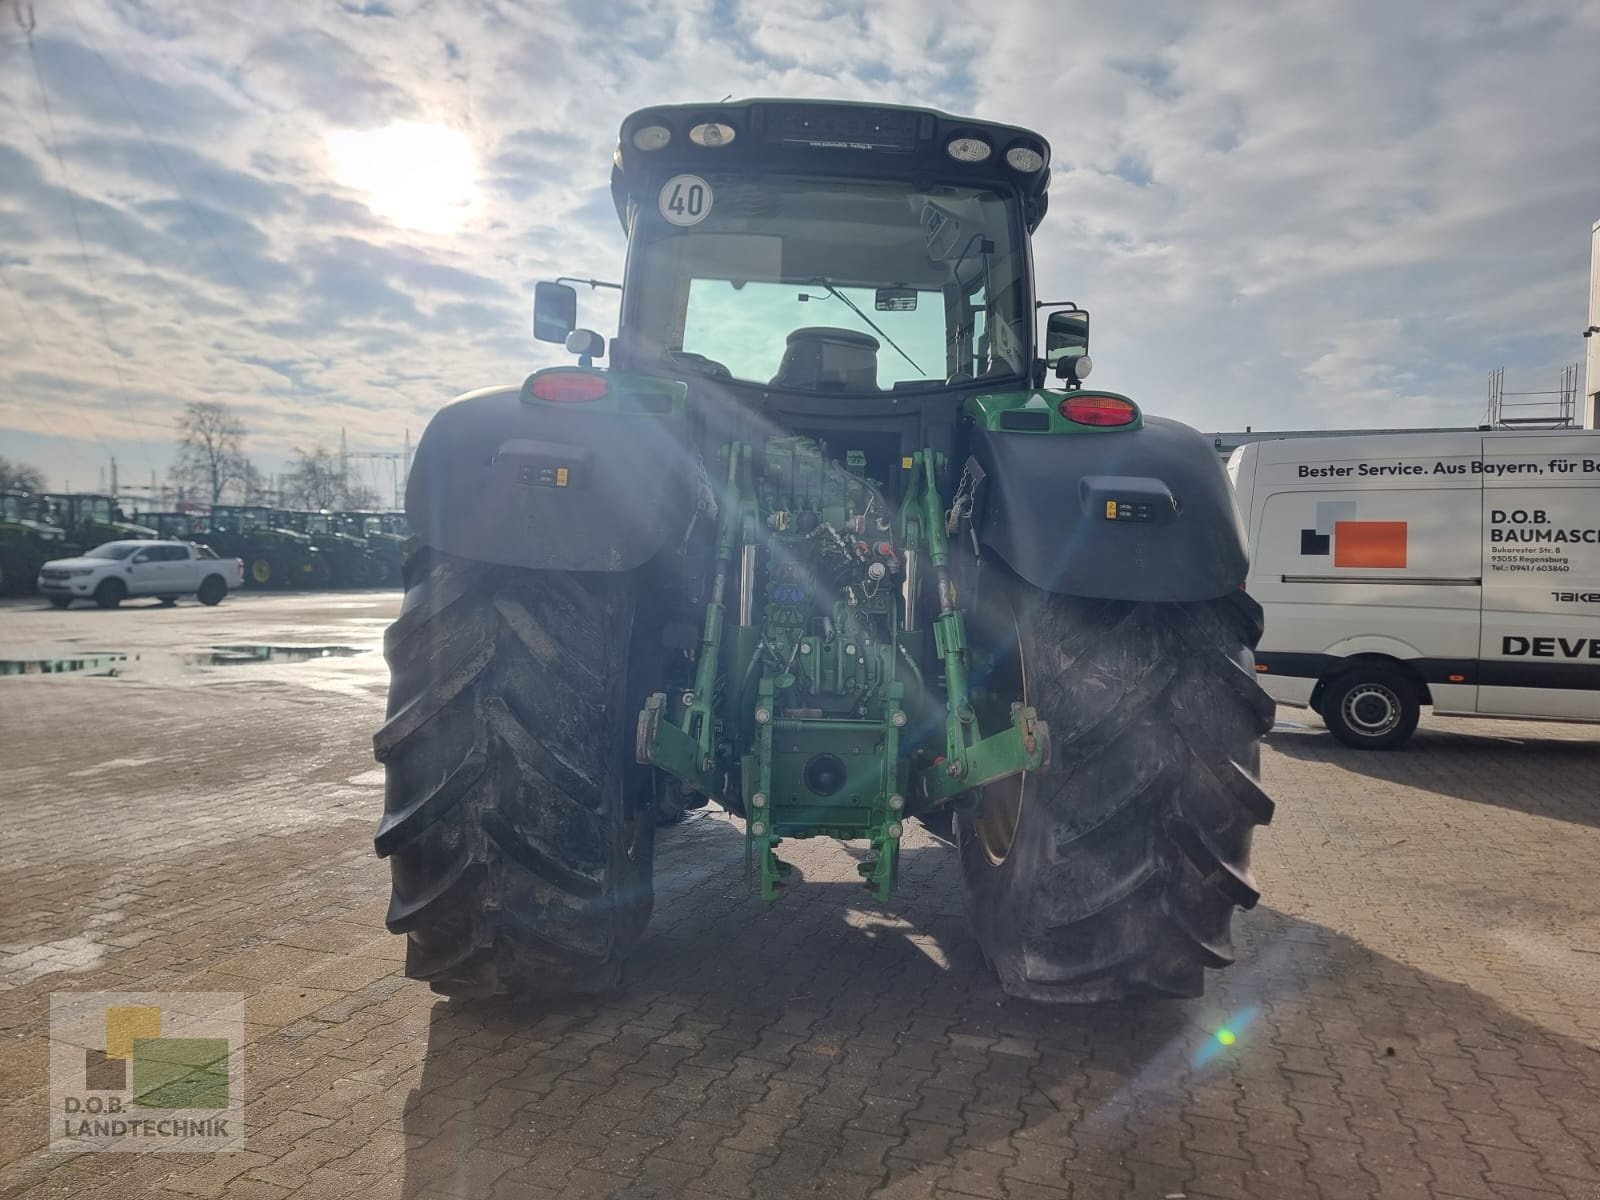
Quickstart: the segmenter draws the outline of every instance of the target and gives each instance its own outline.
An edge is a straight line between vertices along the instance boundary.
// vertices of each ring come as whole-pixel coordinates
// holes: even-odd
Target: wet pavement
[[[705,814],[659,835],[656,916],[620,992],[597,1002],[449,1004],[400,975],[401,941],[383,931],[387,867],[370,852],[383,783],[369,748],[385,702],[381,635],[400,598],[385,592],[234,595],[218,607],[49,610],[41,601],[0,601],[0,658],[123,653],[115,675],[35,674],[0,677],[0,1195],[70,1197],[339,1197],[840,1196],[1046,1198],[1600,1197],[1600,728],[1428,719],[1407,751],[1365,755],[1334,743],[1315,716],[1284,709],[1263,758],[1279,817],[1256,841],[1262,906],[1235,921],[1239,959],[1199,1000],[1059,1011],[1007,1000],[992,983],[966,930],[952,850],[918,827],[907,839],[903,891],[886,906],[861,891],[851,850],[823,841],[786,845],[798,879],[782,901],[766,906],[745,891],[739,826]],[[81,990],[205,990],[245,995],[245,1150],[217,1155],[49,1154],[46,1052],[50,993]]]

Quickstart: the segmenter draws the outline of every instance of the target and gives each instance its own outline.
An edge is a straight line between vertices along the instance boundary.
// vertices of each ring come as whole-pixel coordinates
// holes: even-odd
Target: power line
[[[66,375],[38,331],[31,319],[24,299],[12,285],[6,276],[4,263],[0,261],[0,283],[12,298],[30,335],[48,364],[58,377],[65,379]],[[92,438],[109,454],[111,448],[72,397],[65,396],[67,404],[89,432]]]
[[[22,0],[13,0],[16,19],[25,36],[31,64],[38,87],[52,149],[61,175],[71,218],[95,308],[104,346],[117,380],[122,399],[147,466],[154,470],[154,464],[142,435],[142,426],[135,415],[121,366],[111,339],[97,280],[90,261],[79,215],[76,197],[60,146],[60,142],[33,37],[35,18],[32,3],[27,5],[25,18]]]
[[[65,6],[78,28],[84,45],[96,58],[136,125],[146,146],[152,153],[172,183],[189,212],[200,226],[238,286],[255,309],[259,310],[260,306],[232,260],[199,209],[190,198],[159,146],[151,136],[139,112],[132,102],[109,63],[90,40],[88,32],[76,9],[69,1]]]
[[[0,91],[0,97],[28,130],[40,148],[48,153],[50,148],[46,140],[29,118],[25,110],[5,91]],[[16,44],[23,45],[20,39]]]

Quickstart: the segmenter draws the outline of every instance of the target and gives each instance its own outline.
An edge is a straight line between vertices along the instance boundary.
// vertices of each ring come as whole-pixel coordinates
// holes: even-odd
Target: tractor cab
[[[0,492],[0,524],[9,529],[24,530],[45,540],[59,540],[65,531],[54,522],[55,511],[46,497],[31,493],[15,491]]]
[[[69,541],[75,546],[87,548],[109,540],[155,539],[158,535],[155,529],[129,520],[114,497],[98,494],[46,494],[41,498],[50,503],[54,520],[66,529]]]
[[[624,121],[611,184],[616,210],[630,243],[613,363],[618,369],[720,381],[728,394],[793,403],[808,398],[851,399],[886,411],[982,388],[1028,387],[1045,372],[1035,357],[1029,236],[1046,212],[1049,147],[1041,136],[1020,128],[958,119],[933,111],[836,103],[757,101],[735,104],[649,108]],[[539,285],[535,337],[564,344],[590,360],[604,353],[604,338],[576,327],[576,291],[560,281]]]

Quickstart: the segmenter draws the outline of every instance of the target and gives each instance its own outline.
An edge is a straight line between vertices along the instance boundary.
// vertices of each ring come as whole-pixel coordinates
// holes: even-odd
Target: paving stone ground
[[[1262,763],[1280,812],[1256,843],[1262,906],[1236,920],[1237,965],[1213,976],[1206,999],[1062,1011],[1009,1001],[991,981],[967,932],[952,851],[920,828],[908,841],[902,893],[880,907],[857,886],[852,850],[824,841],[788,847],[801,880],[772,907],[745,892],[739,827],[710,815],[661,834],[655,920],[620,992],[599,1002],[534,1005],[444,1002],[400,975],[401,942],[382,930],[387,868],[370,853],[382,782],[369,754],[386,680],[377,655],[259,666],[206,666],[208,645],[244,641],[375,645],[398,600],[386,594],[235,597],[218,609],[47,612],[30,603],[0,606],[0,648],[109,648],[139,655],[119,678],[0,677],[0,1196],[230,1198],[933,1197],[1017,1200],[1453,1197],[1468,1200],[1600,1197],[1600,730],[1575,726],[1427,720],[1409,750],[1366,756],[1337,746],[1313,716],[1284,709]],[[52,991],[150,989],[234,991],[246,995],[246,1150],[222,1155],[44,1154],[47,1135],[46,1019]]]

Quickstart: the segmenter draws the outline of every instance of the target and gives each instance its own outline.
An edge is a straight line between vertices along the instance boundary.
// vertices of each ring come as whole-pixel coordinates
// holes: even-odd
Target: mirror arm
[[[594,279],[586,279],[562,276],[557,278],[554,282],[561,283],[565,282],[585,284],[593,289],[604,287],[622,291],[622,284]]]

